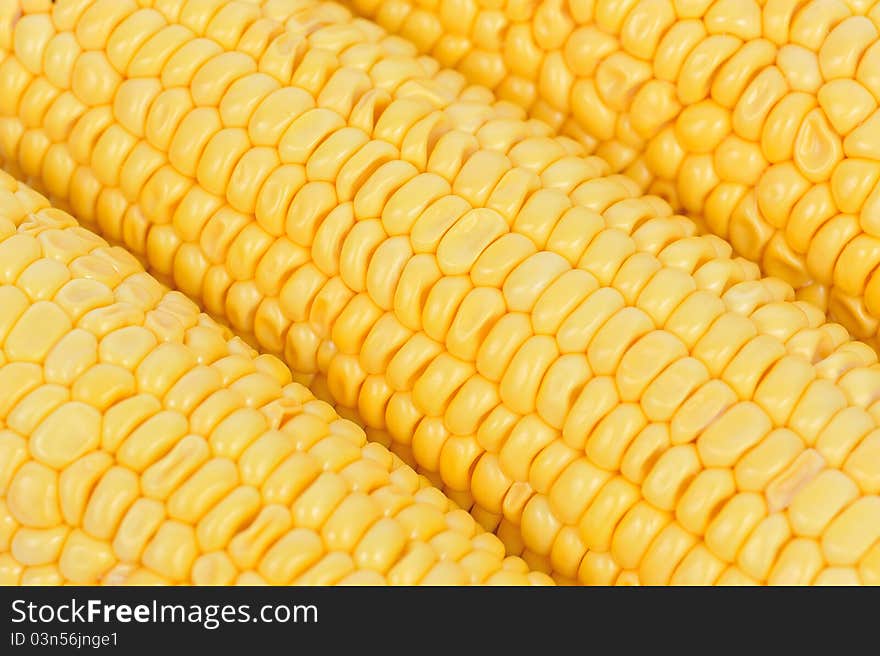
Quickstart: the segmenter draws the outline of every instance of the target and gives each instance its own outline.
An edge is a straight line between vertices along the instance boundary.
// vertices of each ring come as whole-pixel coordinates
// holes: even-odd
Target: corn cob
[[[529,572],[523,560],[505,556],[497,537],[481,531],[475,521],[379,444],[366,444],[364,432],[291,380],[289,370],[274,356],[256,356],[249,347],[208,318],[178,292],[168,292],[127,253],[78,226],[70,216],[50,207],[47,200],[0,172],[0,540],[0,584],[95,584],[166,583],[224,584],[547,583],[546,575]]]
[[[472,493],[481,522],[500,516],[499,537],[531,566],[581,583],[876,583],[880,578],[880,460],[874,455],[880,434],[880,370],[874,350],[855,341],[778,279],[760,279],[717,238],[693,236],[694,225],[620,176],[608,176],[600,159],[571,156],[564,140],[531,136],[526,122],[495,118],[432,86],[430,65],[404,54],[382,58],[385,37],[332,4],[266,2],[257,13],[243,3],[156,2],[153,9],[137,9],[135,3],[62,0],[53,8],[39,6],[16,22],[10,42],[31,44],[26,52],[11,51],[0,64],[3,156],[117,241],[121,241],[216,314],[309,377],[315,389],[389,434],[399,449],[454,489]],[[41,67],[49,54],[69,63],[70,78],[51,80]],[[283,25],[270,16],[280,5],[299,7]]]
[[[495,90],[499,97],[519,103],[564,133],[570,134],[649,190],[686,209],[703,227],[728,240],[741,255],[761,264],[765,274],[781,277],[860,338],[877,346],[880,314],[880,114],[880,37],[880,10],[874,0],[810,0],[806,1],[708,0],[693,3],[674,0],[520,1],[498,4],[464,0],[349,0],[351,5],[393,33],[403,35],[444,64],[465,72],[470,80]]]

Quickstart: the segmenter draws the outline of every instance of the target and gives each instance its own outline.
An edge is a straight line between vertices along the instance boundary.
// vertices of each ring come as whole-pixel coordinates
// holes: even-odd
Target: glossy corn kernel
[[[12,110],[3,122],[4,157],[72,205],[78,213],[268,351],[281,354],[319,396],[360,417],[372,432],[466,500],[476,501],[471,513],[532,567],[581,583],[798,583],[877,580],[879,477],[873,455],[880,387],[876,355],[777,280],[758,278],[756,265],[730,257],[730,247],[715,236],[694,236],[695,227],[657,197],[639,195],[638,187],[597,158],[582,158],[573,140],[548,137],[470,91],[453,92],[449,74],[334,4],[268,2],[254,22],[199,14],[205,3],[169,2],[152,11],[127,4],[130,19],[155,24],[154,33],[112,70],[86,59],[81,76],[95,87],[116,84],[115,93],[84,94],[26,70],[17,52],[2,63],[23,73],[6,77]],[[115,40],[107,4],[94,2],[71,25],[47,10],[33,12],[61,35],[85,33],[98,44]],[[223,438],[233,446],[252,428],[235,424]],[[53,98],[44,111],[29,102],[37,87]],[[456,554],[454,539],[436,543]],[[164,46],[172,28],[180,42]],[[65,56],[80,65],[76,49]]]
[[[234,584],[533,583],[550,582],[544,574],[531,573],[519,558],[504,557],[504,546],[384,447],[367,443],[363,431],[290,379],[289,371],[273,356],[260,356],[205,315],[179,293],[166,291],[131,255],[78,226],[70,216],[52,208],[44,198],[0,172],[0,474],[0,582],[5,585],[33,583],[114,584],[153,583]]]
[[[390,31],[408,38],[422,51],[523,107],[608,160],[613,171],[624,171],[652,193],[661,194],[689,212],[706,229],[729,240],[738,253],[760,264],[765,274],[783,278],[858,337],[877,346],[880,327],[880,95],[880,11],[875,2],[716,0],[696,3],[665,0],[619,0],[480,3],[473,0],[351,0],[349,4]]]

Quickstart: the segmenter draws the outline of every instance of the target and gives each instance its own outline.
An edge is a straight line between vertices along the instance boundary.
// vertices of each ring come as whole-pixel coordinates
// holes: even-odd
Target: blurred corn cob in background
[[[133,2],[60,0],[56,5],[29,3],[5,40],[11,49],[0,63],[2,157],[110,237],[146,258],[150,266],[269,352],[278,353],[320,394],[357,413],[373,429],[386,431],[397,451],[477,502],[472,513],[533,567],[581,583],[876,583],[880,574],[879,370],[874,350],[854,341],[777,279],[761,279],[717,237],[693,237],[694,225],[620,176],[603,177],[609,165],[574,155],[572,142],[534,134],[533,126],[450,92],[431,65],[332,3],[170,1],[142,10]]]
[[[364,432],[291,380],[289,370],[273,356],[259,355],[204,315],[178,292],[168,292],[128,253],[88,232],[37,194],[0,171],[0,437],[0,584],[291,584],[548,584],[545,574],[531,573],[519,558],[504,558],[504,546],[382,446],[366,443]]]
[[[880,315],[880,125],[880,38],[880,9],[873,0],[590,0],[348,0],[353,7],[391,32],[405,36],[444,65],[463,71],[471,82],[491,87],[501,99],[512,100],[609,161],[614,171],[624,171],[648,191],[663,195],[714,233],[730,241],[738,254],[760,263],[765,274],[783,278],[850,331],[876,347]]]

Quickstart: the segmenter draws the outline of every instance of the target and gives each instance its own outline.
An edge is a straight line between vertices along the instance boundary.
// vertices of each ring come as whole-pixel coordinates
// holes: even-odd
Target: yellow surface
[[[546,136],[546,129],[478,90],[463,89],[462,80],[334,4],[269,1],[257,11],[250,3],[157,1],[154,9],[138,9],[135,2],[60,0],[55,7],[33,1],[7,41],[34,22],[50,30],[0,61],[0,141],[7,164],[68,203],[80,217],[149,262],[150,267],[267,351],[280,354],[315,392],[365,421],[371,434],[475,504],[472,514],[533,568],[581,583],[875,583],[880,575],[880,475],[875,455],[880,377],[876,353],[802,301],[782,281],[759,278],[756,265],[730,257],[730,246],[714,236],[694,236],[695,226],[594,157],[585,159],[574,141]],[[203,467],[167,501],[183,519],[198,516],[226,477],[221,469]],[[144,372],[147,390],[161,390],[182,366],[178,352],[161,350]],[[20,359],[37,361],[59,335],[45,328],[17,339],[13,328],[7,338]],[[133,471],[146,473],[150,440],[134,431],[118,450]],[[261,429],[242,416],[219,439],[232,452]],[[258,397],[264,392],[234,361],[218,372]],[[50,80],[41,63],[49,53],[70,64],[70,76]],[[340,525],[356,527],[364,513],[358,501],[340,506]],[[156,559],[182,536],[175,525],[156,534]],[[31,302],[21,305],[21,320],[36,322],[54,309]],[[310,499],[319,509],[343,494],[330,482]],[[170,413],[155,430],[168,438],[186,433]],[[28,252],[23,245],[0,257],[13,268]],[[145,26],[144,40],[128,39],[130,20]],[[147,410],[133,406],[113,419],[119,425]],[[34,521],[47,521],[54,509],[33,504]],[[101,267],[89,263],[82,275],[101,280]],[[54,402],[53,389],[40,392],[39,408]],[[267,441],[254,468],[278,447]],[[35,411],[26,405],[21,421],[31,425]],[[458,537],[439,542],[459,554]],[[124,320],[112,311],[101,322]]]
[[[232,584],[545,584],[551,581],[515,557],[505,557],[503,544],[383,447],[367,443],[363,431],[291,379],[288,369],[273,356],[259,355],[206,316],[178,292],[167,291],[124,250],[110,246],[6,174],[0,172],[0,345],[0,584],[132,584],[155,583]]]
[[[623,171],[651,193],[662,195],[697,219],[702,227],[730,241],[736,252],[760,264],[765,275],[781,277],[861,339],[877,347],[880,324],[880,118],[880,7],[872,0],[768,0],[595,0],[556,0],[492,2],[473,0],[347,0],[348,4],[389,31],[410,39],[421,51],[514,102],[607,160],[614,171]]]

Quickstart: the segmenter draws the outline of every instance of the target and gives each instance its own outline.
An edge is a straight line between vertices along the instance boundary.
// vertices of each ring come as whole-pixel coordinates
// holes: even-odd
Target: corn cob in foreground
[[[549,583],[545,575],[531,572],[519,558],[504,558],[504,546],[382,446],[366,443],[363,431],[290,379],[289,371],[274,356],[255,356],[250,348],[209,319],[178,292],[168,292],[127,253],[79,227],[70,216],[49,207],[47,200],[0,172],[0,584],[186,583],[203,584],[386,584]]]
[[[766,274],[783,278],[858,337],[877,347],[880,324],[880,85],[880,9],[874,0],[809,0],[805,1],[709,0],[694,3],[669,0],[619,0],[481,3],[476,0],[350,0],[351,5],[390,31],[406,37],[443,64],[465,72],[471,81],[494,89],[501,98],[517,102],[609,161],[614,171],[624,171],[647,189],[671,199],[714,233],[730,241],[738,253],[760,264]]]
[[[694,226],[620,176],[604,177],[606,164],[570,155],[563,140],[531,136],[526,122],[496,118],[436,89],[420,59],[384,54],[374,28],[332,4],[282,3],[157,2],[155,9],[137,9],[134,2],[61,0],[52,8],[38,6],[14,23],[13,42],[31,44],[0,61],[3,155],[111,237],[124,243],[210,310],[312,379],[312,387],[391,436],[397,449],[452,487],[473,494],[480,523],[495,524],[508,549],[562,581],[589,583],[880,583],[880,371],[875,354],[775,279],[760,279],[716,237],[693,237]],[[283,25],[269,16],[281,6],[298,8]],[[67,62],[68,77],[48,72],[47,60]]]

